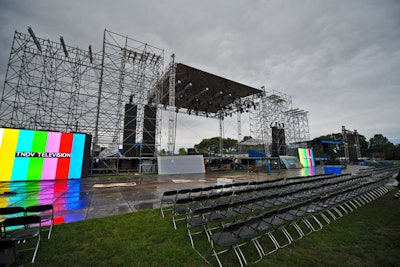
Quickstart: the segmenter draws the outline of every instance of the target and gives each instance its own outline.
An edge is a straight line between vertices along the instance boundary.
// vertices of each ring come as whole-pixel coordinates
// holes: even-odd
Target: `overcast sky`
[[[114,0],[95,1],[55,0],[0,0],[0,82],[2,91],[14,31],[27,32],[27,26],[32,27],[37,37],[58,41],[61,34],[68,45],[86,49],[90,43],[95,51],[101,51],[104,28],[165,50],[165,67],[172,53],[176,53],[176,61],[257,88],[264,86],[268,90],[277,90],[291,96],[294,106],[308,111],[311,138],[327,134],[340,132],[343,124],[350,130],[356,129],[368,139],[375,134],[382,134],[392,141],[400,137],[400,1],[377,0],[295,1],[222,0],[189,1],[179,0],[158,1]],[[219,136],[218,121],[208,121],[191,116],[190,120],[182,119],[178,122],[177,147],[191,147],[205,137]],[[230,124],[225,126],[225,135],[237,138],[236,128]],[[243,135],[247,135],[247,130],[243,128]]]

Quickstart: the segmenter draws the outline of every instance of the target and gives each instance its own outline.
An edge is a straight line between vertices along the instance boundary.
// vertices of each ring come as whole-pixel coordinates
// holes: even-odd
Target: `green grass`
[[[60,225],[55,226],[51,240],[43,239],[41,243],[35,265],[40,266],[207,266],[206,262],[191,248],[185,225],[181,224],[174,231],[171,220],[161,218],[159,210],[146,210],[133,213]],[[289,246],[267,256],[259,263],[250,265],[257,266],[399,266],[400,258],[400,200],[393,200],[394,189],[381,198],[360,208],[325,227],[321,231],[315,232],[295,242]],[[232,254],[222,257],[225,266],[238,266],[237,260]],[[200,251],[204,253],[209,251],[209,246],[205,238],[204,240],[196,240]],[[254,249],[249,246],[243,248],[250,260],[255,259]],[[27,253],[19,258],[19,263],[27,263],[31,254]]]

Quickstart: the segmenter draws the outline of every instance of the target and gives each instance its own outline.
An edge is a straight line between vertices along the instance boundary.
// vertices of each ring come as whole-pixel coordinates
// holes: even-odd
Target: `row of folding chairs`
[[[223,193],[227,191],[234,192],[239,192],[244,190],[259,189],[263,188],[268,189],[273,188],[277,186],[299,186],[299,184],[324,183],[328,183],[333,181],[344,180],[348,179],[348,176],[344,175],[318,175],[313,179],[301,177],[297,177],[291,178],[286,179],[282,178],[274,180],[258,181],[242,182],[234,183],[230,183],[223,185],[217,185],[197,188],[165,191],[162,196],[160,202],[160,208],[162,217],[165,217],[165,211],[172,211],[172,206],[176,203],[178,199],[185,198],[195,197],[201,195],[216,195]]]
[[[18,254],[27,251],[34,250],[31,262],[34,263],[38,250],[40,244],[42,231],[48,231],[47,238],[50,239],[54,223],[54,207],[50,203],[45,205],[37,205],[26,207],[8,207],[0,208],[0,215],[2,219],[0,226],[0,233],[1,237],[0,241],[1,253],[3,254],[2,261],[3,259],[7,262],[16,262]],[[36,241],[33,247],[28,245],[29,240]]]
[[[359,183],[357,179],[361,179],[359,176],[342,181],[336,181],[328,183],[313,183],[309,182],[305,184],[294,183],[289,186],[285,185],[276,185],[273,187],[266,188],[262,187],[256,188],[251,188],[235,191],[223,191],[217,194],[201,195],[194,197],[178,198],[172,206],[172,220],[175,230],[177,227],[177,223],[186,219],[186,215],[194,209],[205,207],[215,208],[216,206],[220,210],[220,206],[232,210],[232,207],[241,210],[249,210],[248,205],[258,206],[262,209],[269,208],[283,204],[287,204],[298,200],[332,192],[338,191],[350,186],[355,183]],[[352,183],[348,183],[348,181],[352,181]]]
[[[187,223],[188,231],[192,247],[195,248],[194,237],[200,234],[209,241],[211,248],[210,254],[203,256],[208,262],[214,257],[220,266],[223,266],[220,255],[229,251],[233,251],[237,258],[241,266],[247,265],[248,261],[242,248],[245,246],[255,249],[257,257],[254,261],[259,261],[265,256],[272,253],[277,250],[285,247],[311,233],[321,230],[324,226],[383,195],[389,191],[385,184],[385,179],[355,186],[344,190],[320,197],[315,197],[265,211],[253,216],[247,216],[240,220],[235,220],[231,223],[221,223],[216,226],[215,224],[219,220],[213,220],[212,216],[212,211],[208,208],[203,208],[193,211],[192,215],[188,217]]]

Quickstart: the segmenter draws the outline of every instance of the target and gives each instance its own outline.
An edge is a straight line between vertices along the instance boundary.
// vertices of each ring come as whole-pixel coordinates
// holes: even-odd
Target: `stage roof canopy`
[[[184,108],[193,112],[217,113],[218,111],[226,109],[227,106],[235,102],[237,99],[248,96],[262,93],[261,90],[226,79],[189,66],[181,63],[177,63],[175,79],[176,86],[175,93],[175,106],[178,108]],[[168,105],[169,101],[169,82],[168,77],[164,77],[163,87],[161,101],[162,104]]]

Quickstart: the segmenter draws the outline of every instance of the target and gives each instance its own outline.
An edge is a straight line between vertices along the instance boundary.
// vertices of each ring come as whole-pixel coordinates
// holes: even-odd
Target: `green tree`
[[[167,154],[166,150],[164,149],[162,149],[160,153],[161,156],[166,156]]]
[[[220,149],[220,137],[212,137],[214,138],[204,139],[198,144],[195,144],[194,147],[201,153],[211,153],[211,154],[215,153],[219,153]],[[223,138],[223,149],[224,153],[232,153],[236,151],[238,142],[236,139],[228,138]]]
[[[187,155],[187,152],[185,148],[179,148],[179,152],[178,150],[179,155]]]
[[[252,139],[252,137],[250,136],[244,136],[242,141],[246,141],[250,139]]]
[[[369,143],[369,153],[372,155],[383,155],[384,159],[391,160],[395,159],[396,151],[394,144],[389,141],[386,137],[381,134],[375,134],[374,137],[370,138]]]

